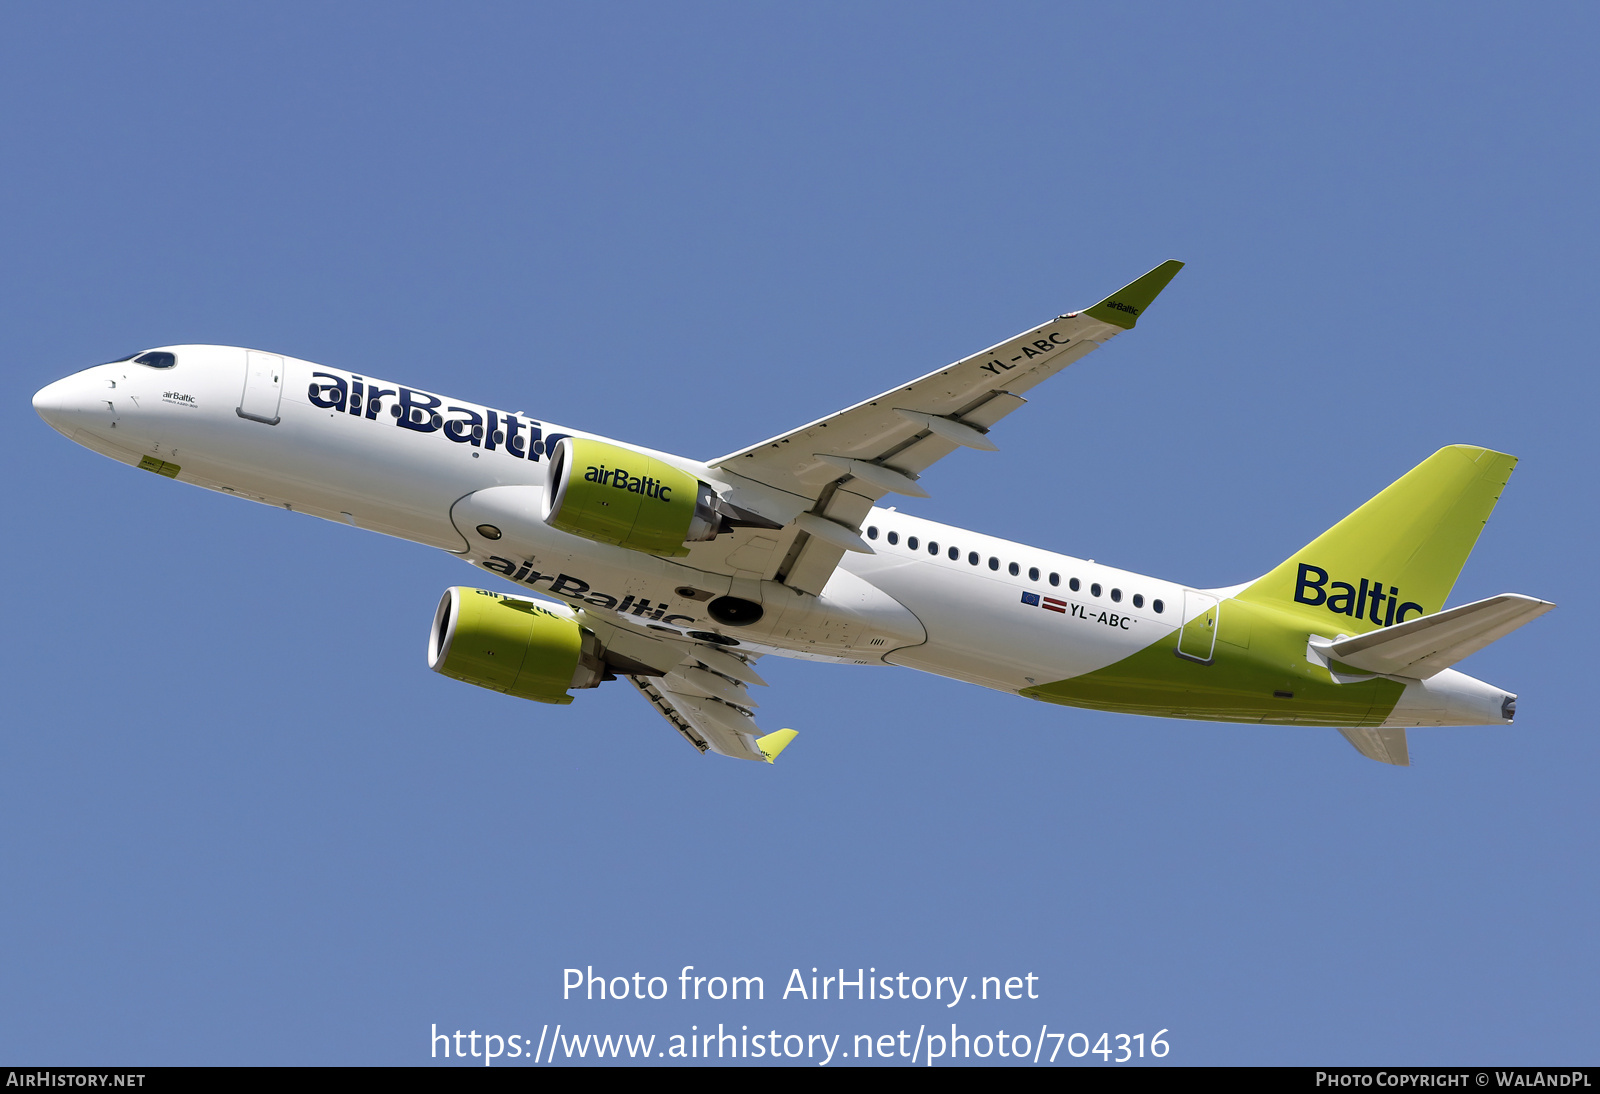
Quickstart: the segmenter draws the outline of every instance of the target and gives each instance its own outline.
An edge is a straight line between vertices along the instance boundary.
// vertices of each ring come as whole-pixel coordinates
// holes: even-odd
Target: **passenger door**
[[[283,375],[283,359],[277,355],[249,350],[246,353],[244,387],[237,413],[240,417],[270,425],[278,425]]]

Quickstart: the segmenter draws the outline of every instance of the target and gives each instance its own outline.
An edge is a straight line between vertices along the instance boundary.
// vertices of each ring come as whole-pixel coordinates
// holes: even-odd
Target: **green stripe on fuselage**
[[[1338,631],[1308,631],[1305,621],[1267,606],[1229,599],[1221,602],[1212,663],[1202,664],[1176,655],[1179,630],[1111,666],[1079,676],[1022,690],[1021,695],[1053,703],[1148,716],[1292,725],[1315,725],[1354,728],[1380,725],[1392,711],[1405,686],[1382,677],[1344,685],[1334,682],[1328,670],[1306,658],[1309,633],[1336,638]]]

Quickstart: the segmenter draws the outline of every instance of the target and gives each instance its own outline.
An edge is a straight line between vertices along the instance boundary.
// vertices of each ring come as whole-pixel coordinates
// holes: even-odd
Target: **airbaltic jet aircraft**
[[[267,352],[211,345],[169,345],[88,369],[44,387],[33,400],[39,414],[66,437],[123,463],[198,486],[412,540],[448,551],[532,596],[462,587],[446,590],[429,632],[428,659],[433,670],[470,684],[548,704],[622,675],[699,751],[771,762],[796,734],[758,730],[750,687],[764,683],[751,664],[764,654],[859,665],[902,665],[1047,702],[1153,716],[1337,728],[1366,757],[1407,765],[1406,726],[1509,724],[1517,697],[1449,667],[1554,606],[1514,593],[1446,609],[1445,600],[1517,461],[1479,446],[1446,446],[1260,579],[1226,589],[1196,589],[878,508],[887,493],[927,498],[918,474],[956,449],[995,450],[989,433],[1034,388],[1135,323],[1183,264],[1169,261],[1108,297],[855,406],[704,464],[506,411]]]

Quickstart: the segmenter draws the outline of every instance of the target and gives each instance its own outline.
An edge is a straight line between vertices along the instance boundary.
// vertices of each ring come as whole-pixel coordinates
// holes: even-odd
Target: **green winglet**
[[[766,761],[770,764],[774,762],[778,756],[798,734],[794,729],[782,729],[759,738],[756,742]]]
[[[1169,260],[1081,313],[1096,319],[1126,329],[1133,329],[1137,319],[1184,265],[1181,261]]]

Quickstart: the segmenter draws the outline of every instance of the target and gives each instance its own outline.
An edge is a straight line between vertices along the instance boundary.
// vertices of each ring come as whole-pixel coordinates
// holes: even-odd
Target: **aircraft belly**
[[[834,571],[819,597],[799,596],[774,584],[775,599],[781,607],[772,631],[772,638],[793,652],[851,651],[860,663],[885,660],[888,652],[908,646],[915,648],[926,640],[926,630],[915,614],[876,586],[841,568]]]
[[[886,651],[924,640],[924,630],[914,615],[872,585],[846,572],[836,572],[820,596],[800,595],[778,583],[705,572],[676,560],[571,536],[543,522],[541,486],[503,486],[480,489],[458,500],[450,512],[456,528],[468,541],[467,561],[525,587],[595,612],[616,612],[617,622],[644,627],[695,629],[719,633],[737,643],[777,654],[864,663],[881,662]],[[765,610],[759,621],[741,627],[720,624],[708,614],[708,603],[720,596],[734,596],[761,604]],[[483,527],[495,532],[499,538],[485,537]]]

